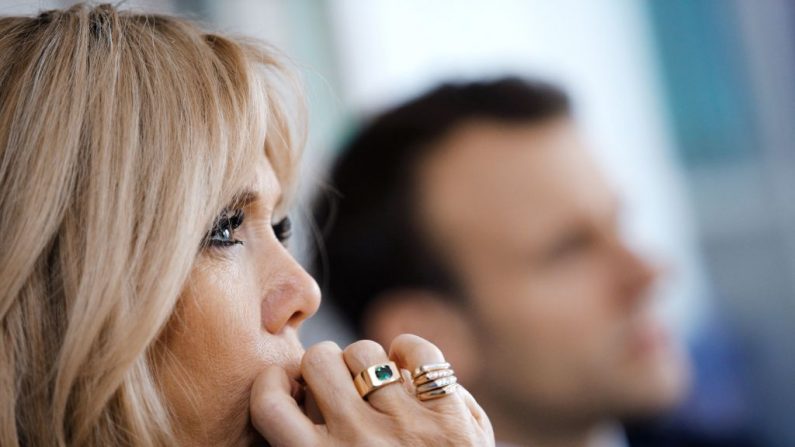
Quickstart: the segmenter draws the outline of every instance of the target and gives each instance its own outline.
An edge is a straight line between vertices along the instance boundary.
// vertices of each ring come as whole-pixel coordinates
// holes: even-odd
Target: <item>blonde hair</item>
[[[251,177],[253,160],[263,148],[284,187],[292,185],[298,144],[290,100],[292,79],[270,49],[258,43],[206,33],[184,19],[117,11],[114,7],[77,5],[67,10],[46,11],[35,17],[0,17],[0,232],[3,238],[0,267],[0,445],[173,445],[175,441],[167,403],[161,398],[153,368],[152,348],[172,313],[205,234],[214,218]]]

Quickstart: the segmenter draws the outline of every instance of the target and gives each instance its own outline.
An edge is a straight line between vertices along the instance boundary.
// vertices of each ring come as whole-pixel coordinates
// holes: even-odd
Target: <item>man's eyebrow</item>
[[[227,208],[230,209],[236,209],[243,208],[249,205],[259,199],[259,194],[252,190],[243,190],[235,195],[230,203]]]

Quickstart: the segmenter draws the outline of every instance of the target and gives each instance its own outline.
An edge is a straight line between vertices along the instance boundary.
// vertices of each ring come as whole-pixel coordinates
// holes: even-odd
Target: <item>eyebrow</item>
[[[259,194],[252,190],[243,190],[235,195],[227,207],[229,209],[234,209],[243,208],[249,205],[259,199]]]

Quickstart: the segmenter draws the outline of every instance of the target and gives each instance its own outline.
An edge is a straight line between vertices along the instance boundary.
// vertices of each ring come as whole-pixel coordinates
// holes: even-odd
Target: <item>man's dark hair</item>
[[[433,290],[448,298],[461,300],[464,296],[457,286],[458,282],[418,227],[416,216],[415,167],[440,141],[457,128],[471,121],[492,121],[502,123],[532,123],[568,115],[570,106],[566,94],[551,85],[512,78],[504,78],[493,81],[442,85],[379,116],[367,125],[344,147],[331,175],[331,193],[320,196],[315,205],[314,214],[322,234],[314,265],[327,301],[331,302],[349,322],[358,336],[363,336],[362,316],[369,306],[384,292],[407,289]]]

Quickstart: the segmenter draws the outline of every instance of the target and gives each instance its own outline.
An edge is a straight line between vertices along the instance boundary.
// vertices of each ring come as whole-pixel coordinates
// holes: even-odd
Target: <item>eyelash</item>
[[[236,245],[243,245],[244,241],[231,238],[235,231],[243,224],[246,215],[242,209],[237,209],[230,215],[228,210],[224,210],[221,215],[217,218],[212,228],[205,237],[203,245],[209,247],[217,247],[224,248]],[[281,243],[285,244],[292,235],[291,221],[289,216],[272,225],[272,228],[276,237]]]

